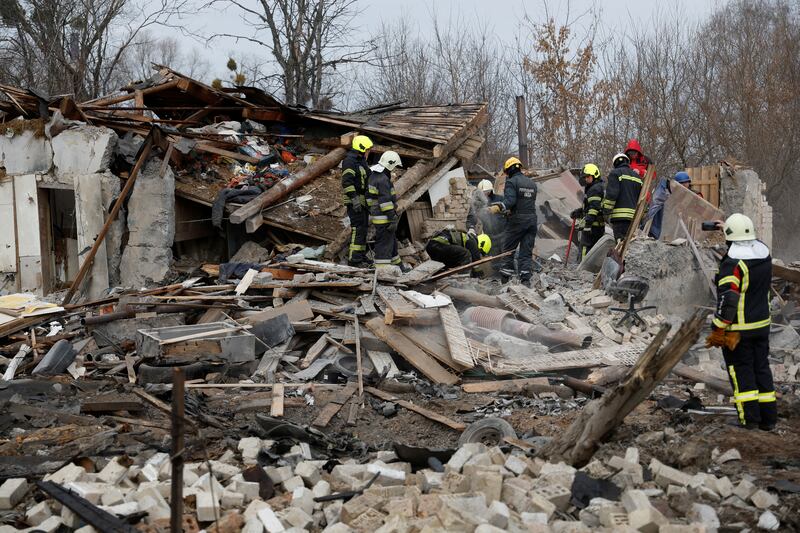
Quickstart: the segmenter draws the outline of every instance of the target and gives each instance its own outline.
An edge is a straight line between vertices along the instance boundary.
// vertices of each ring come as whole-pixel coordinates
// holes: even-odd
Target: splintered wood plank
[[[392,324],[395,319],[410,318],[415,317],[416,306],[403,297],[396,288],[390,286],[382,285],[377,288],[377,294],[386,305],[387,309],[385,316],[385,324]]]
[[[284,384],[280,383],[275,383],[272,392],[272,401],[270,409],[270,416],[275,417],[282,417],[284,413]]]
[[[374,333],[377,337],[385,342],[425,376],[435,383],[440,383],[452,385],[458,382],[458,377],[450,373],[434,359],[415,344],[408,338],[394,328],[384,323],[379,316],[366,322],[367,328]]]
[[[468,368],[474,368],[474,361],[459,315],[452,303],[448,306],[439,308],[439,313],[452,359],[458,363]]]
[[[467,383],[462,385],[462,390],[467,393],[486,393],[502,391],[517,391],[528,385],[549,385],[549,380],[545,377],[537,377],[533,378],[527,378],[506,380],[477,382],[473,383]]]
[[[244,294],[249,288],[253,281],[258,271],[254,269],[248,269],[235,289],[235,294],[240,295]]]
[[[268,308],[250,315],[244,317],[238,320],[240,323],[249,324],[254,324],[274,318],[282,314],[286,314],[291,322],[299,322],[312,319],[314,314],[308,301],[304,300],[301,301],[291,302],[276,308]]]
[[[313,361],[317,359],[323,352],[327,346],[329,337],[326,335],[322,335],[309,349],[300,363],[300,368],[304,369],[309,367]]]
[[[395,403],[407,409],[415,412],[429,419],[440,423],[458,431],[462,431],[467,428],[465,424],[434,412],[407,401],[398,398],[392,394],[372,387],[366,387],[365,390],[374,396],[386,401]]]
[[[400,373],[389,353],[373,350],[367,350],[367,355],[372,363],[378,375],[383,375],[386,371],[385,378],[391,378]]]
[[[421,349],[443,364],[458,372],[465,370],[464,366],[456,362],[451,356],[444,330],[440,323],[435,326],[420,328],[407,326],[399,327],[399,331],[413,342]]]
[[[424,281],[441,270],[446,266],[443,263],[431,260],[427,260],[417,266],[409,272],[402,275],[397,279],[399,283],[407,285],[415,285]]]
[[[324,406],[312,423],[313,426],[318,427],[326,427],[330,421],[341,409],[344,404],[346,404],[356,391],[357,389],[357,382],[348,382],[344,389],[338,392],[336,396]]]

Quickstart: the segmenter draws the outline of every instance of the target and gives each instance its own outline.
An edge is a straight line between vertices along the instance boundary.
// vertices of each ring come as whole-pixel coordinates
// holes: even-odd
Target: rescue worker
[[[374,262],[376,269],[394,266],[401,267],[401,261],[399,256],[396,235],[397,226],[399,219],[396,196],[391,177],[391,171],[403,165],[399,156],[395,151],[387,151],[382,154],[378,164],[371,167],[372,172],[369,176],[366,199],[366,203],[369,209],[369,222],[375,226]]]
[[[685,187],[693,192],[702,198],[703,198],[703,194],[699,191],[694,191],[691,186],[691,178],[689,174],[685,171],[681,171],[676,173],[675,178],[674,178],[677,183]]]
[[[776,396],[768,358],[769,354],[770,309],[769,301],[772,273],[772,261],[768,247],[756,238],[752,220],[739,212],[729,216],[722,227],[728,247],[727,253],[721,260],[716,280],[717,288],[717,304],[712,323],[712,331],[706,341],[706,346],[721,347],[733,390],[733,400],[737,410],[739,425],[747,429],[759,428],[766,431],[774,429],[777,419]]]
[[[342,162],[342,178],[343,200],[346,207],[351,229],[351,236],[348,255],[348,264],[355,266],[370,266],[366,258],[368,222],[365,194],[370,170],[367,164],[367,158],[373,144],[369,137],[362,135],[358,135],[353,138],[352,147],[348,152]]]
[[[492,245],[490,237],[485,234],[474,235],[457,230],[444,229],[435,234],[426,245],[426,251],[432,260],[444,263],[447,268],[451,268],[466,265],[479,259],[490,252]],[[477,271],[472,273],[477,276]]]
[[[469,233],[474,236],[478,236],[477,225],[480,221],[482,231],[488,235],[491,239],[492,245],[492,255],[496,255],[497,252],[502,249],[502,238],[506,220],[502,214],[495,214],[490,212],[488,208],[492,205],[500,205],[503,199],[502,195],[495,194],[493,184],[488,179],[483,179],[478,184],[473,196],[466,221],[466,225]]]
[[[623,153],[629,158],[631,168],[642,178],[645,176],[647,168],[653,162],[642,151],[640,144],[637,139],[630,139]],[[655,173],[652,178],[655,182]]]
[[[603,214],[606,220],[611,222],[615,239],[618,241],[624,239],[633,220],[643,183],[641,177],[631,169],[627,155],[621,153],[614,156],[612,163],[614,168],[609,174],[606,187],[605,196],[602,202]]]
[[[517,259],[520,280],[523,285],[530,286],[532,274],[533,259],[532,255],[537,231],[537,221],[536,204],[537,186],[533,180],[522,173],[520,159],[511,156],[504,164],[503,168],[506,174],[504,197],[501,204],[490,206],[489,211],[494,214],[504,211],[509,217],[504,235],[503,252],[518,250]],[[500,271],[503,282],[508,282],[515,272],[514,263],[514,254],[510,254],[503,262]]]
[[[579,183],[584,186],[584,195],[583,208],[579,208],[571,213],[571,218],[576,219],[582,218],[581,241],[581,258],[585,257],[588,252],[605,233],[605,223],[603,218],[601,205],[604,193],[600,170],[594,163],[584,165]]]

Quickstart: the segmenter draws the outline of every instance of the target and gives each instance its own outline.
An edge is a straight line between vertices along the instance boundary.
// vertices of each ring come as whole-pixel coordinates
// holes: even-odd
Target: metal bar
[[[126,523],[112,514],[100,509],[85,499],[67,490],[63,487],[51,481],[38,481],[37,479],[36,483],[39,488],[68,508],[89,525],[100,531],[110,533],[136,533],[137,531],[134,527]]]
[[[172,411],[171,415],[172,421],[171,431],[172,445],[172,453],[171,462],[172,470],[170,510],[170,532],[182,532],[183,504],[183,475],[184,459],[183,455],[184,445],[185,378],[181,368],[175,368],[173,376],[172,403]]]
[[[528,142],[527,138],[528,136],[525,103],[525,97],[521,95],[516,97],[517,124],[518,128],[518,142],[519,158],[522,164],[522,166],[527,168],[529,165]]]

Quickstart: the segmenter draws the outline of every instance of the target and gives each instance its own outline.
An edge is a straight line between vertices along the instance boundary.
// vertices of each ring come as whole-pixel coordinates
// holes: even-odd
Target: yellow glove
[[[730,350],[734,350],[740,341],[740,334],[737,332],[724,330],[720,328],[714,328],[709,336],[707,337],[705,345],[707,347],[717,347],[726,348]]]
[[[501,212],[501,207],[497,205],[493,205],[489,207],[488,210],[491,214],[497,214]]]

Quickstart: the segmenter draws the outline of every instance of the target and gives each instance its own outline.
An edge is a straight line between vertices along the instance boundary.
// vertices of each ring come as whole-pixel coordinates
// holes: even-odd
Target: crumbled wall
[[[772,209],[769,205],[765,196],[766,184],[760,180],[759,176],[754,170],[747,168],[723,166],[720,178],[720,209],[727,215],[737,212],[743,213],[753,220],[758,238],[764,242],[771,248],[773,244],[773,218]]]
[[[453,227],[462,231],[466,231],[466,218],[468,214],[472,196],[475,188],[470,186],[464,177],[452,177],[449,183],[449,194],[440,200],[433,208],[433,218],[425,220],[423,236],[426,239],[442,229]]]

